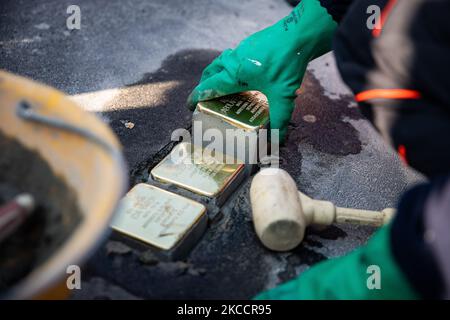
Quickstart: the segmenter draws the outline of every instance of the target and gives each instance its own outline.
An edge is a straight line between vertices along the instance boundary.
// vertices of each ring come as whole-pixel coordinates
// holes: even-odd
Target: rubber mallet
[[[306,227],[310,225],[330,225],[334,223],[348,223],[373,226],[377,227],[386,224],[395,213],[395,209],[388,208],[381,211],[375,211],[345,208],[336,207],[332,202],[326,201],[314,200],[298,191],[295,181],[286,171],[276,168],[268,168],[262,170],[254,177],[251,185],[250,192],[253,220],[257,235],[267,248],[277,251],[288,251],[298,246],[303,239]]]

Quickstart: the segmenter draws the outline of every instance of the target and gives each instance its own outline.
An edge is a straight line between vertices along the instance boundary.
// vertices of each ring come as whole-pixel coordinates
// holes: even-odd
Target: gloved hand
[[[346,256],[335,259],[325,261],[305,272],[298,278],[259,295],[256,299],[353,299],[415,299],[419,297],[397,265],[390,249],[390,224],[379,230],[370,240],[367,244]],[[369,290],[367,282],[372,273],[367,273],[367,268],[372,265],[378,266],[380,273],[380,289]]]
[[[330,51],[332,35],[337,25],[332,18],[317,0],[303,0],[289,15],[272,26],[254,34],[242,41],[236,49],[227,49],[204,70],[200,83],[193,91],[188,100],[188,105],[192,111],[198,102],[234,93],[251,90],[256,90],[265,94],[268,99],[270,110],[270,123],[272,129],[280,129],[280,139],[284,139],[289,121],[294,107],[295,91],[299,88],[308,63],[312,59]]]

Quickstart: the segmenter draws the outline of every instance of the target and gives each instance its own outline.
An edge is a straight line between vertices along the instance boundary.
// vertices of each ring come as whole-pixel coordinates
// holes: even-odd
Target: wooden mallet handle
[[[332,202],[312,199],[299,191],[299,195],[303,211],[305,215],[308,224],[321,225],[329,225],[333,223],[345,223],[371,226],[378,227],[385,225],[392,218],[396,211],[394,208],[387,208],[381,211],[336,207]]]

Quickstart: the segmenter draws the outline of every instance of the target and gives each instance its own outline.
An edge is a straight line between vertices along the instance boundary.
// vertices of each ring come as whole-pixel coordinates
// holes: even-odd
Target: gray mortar
[[[7,294],[8,290],[50,257],[65,243],[82,219],[82,215],[78,205],[76,194],[60,176],[56,175],[46,161],[36,152],[25,147],[18,141],[6,136],[0,130],[0,149],[2,153],[0,160],[0,206],[11,200],[20,193],[28,193],[32,195],[36,204],[36,208],[17,230],[0,244],[0,296]]]

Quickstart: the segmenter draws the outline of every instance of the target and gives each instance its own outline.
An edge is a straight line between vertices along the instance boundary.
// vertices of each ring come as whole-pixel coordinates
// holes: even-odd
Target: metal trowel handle
[[[35,207],[35,203],[34,199],[31,195],[27,194],[20,194],[10,201],[4,205],[0,207],[0,243],[14,233],[17,229],[26,219],[33,211]]]

